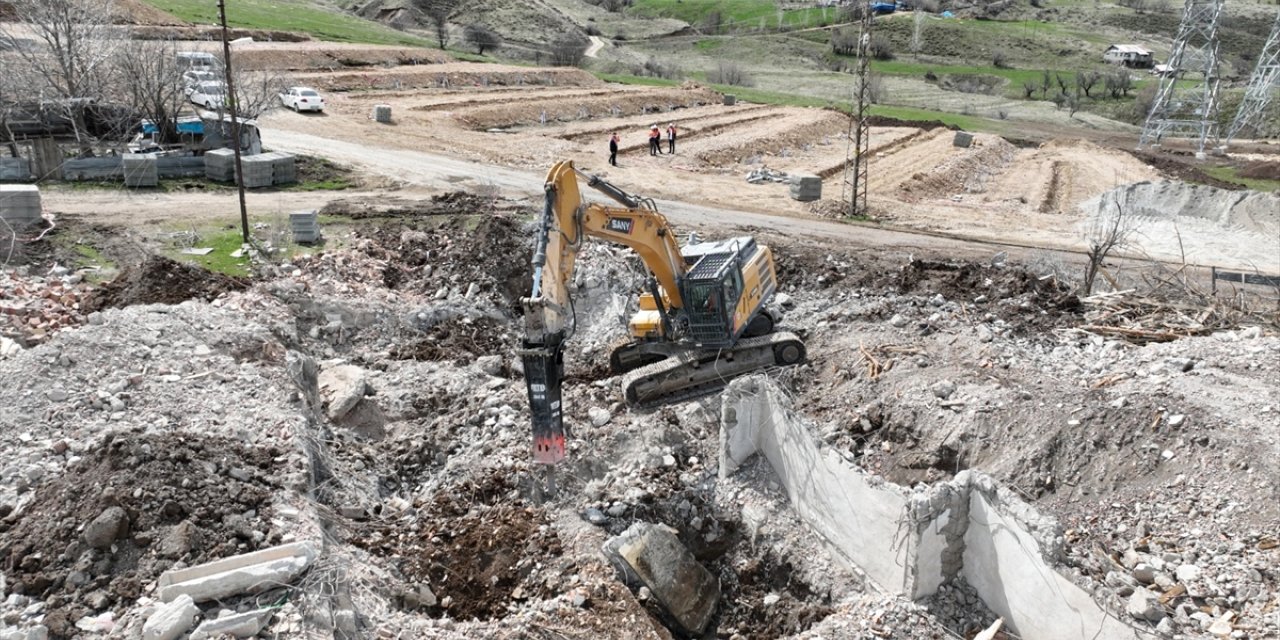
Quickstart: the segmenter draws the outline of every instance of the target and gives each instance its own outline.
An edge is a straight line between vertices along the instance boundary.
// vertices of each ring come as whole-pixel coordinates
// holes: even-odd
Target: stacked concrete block
[[[303,244],[311,244],[319,241],[321,236],[317,210],[290,213],[290,221],[291,229],[294,241]]]
[[[267,154],[263,154],[263,157],[270,157],[272,166],[273,178],[273,184],[277,185],[288,184],[292,184],[297,182],[297,170],[295,157],[291,154],[279,152],[272,152]]]
[[[250,156],[242,156],[241,163],[243,186],[247,188],[257,188],[273,186],[273,159],[265,154]]]
[[[391,106],[384,104],[374,105],[373,114],[373,119],[377,122],[386,124],[391,123]]]
[[[32,178],[29,161],[24,158],[0,158],[0,181],[24,181]]]
[[[822,188],[822,180],[819,176],[811,174],[793,174],[790,179],[790,195],[792,199],[804,202],[814,201],[821,198]]]
[[[35,224],[41,221],[42,208],[40,192],[37,186],[20,184],[18,185],[0,185],[0,218],[7,222],[12,227],[23,227]]]
[[[215,149],[204,153],[205,165],[205,174],[207,179],[220,182],[235,182],[235,166],[234,149]]]
[[[157,159],[156,154],[125,154],[122,158],[122,168],[126,187],[154,187],[158,186],[159,177]]]
[[[734,106],[736,103],[736,95],[725,94],[723,100],[723,104],[726,106]]]
[[[973,142],[973,134],[961,131],[957,131],[953,139],[953,146],[957,147],[966,148],[970,147]]]

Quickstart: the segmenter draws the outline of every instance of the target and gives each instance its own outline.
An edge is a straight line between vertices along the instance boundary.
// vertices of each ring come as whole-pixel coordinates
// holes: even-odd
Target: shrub
[[[747,87],[754,86],[754,80],[742,70],[737,63],[731,62],[720,62],[716,68],[711,70],[707,75],[708,80],[713,83]]]
[[[881,60],[890,60],[894,58],[894,53],[892,49],[892,45],[886,36],[879,34],[874,34],[868,46],[869,53],[874,59]]]

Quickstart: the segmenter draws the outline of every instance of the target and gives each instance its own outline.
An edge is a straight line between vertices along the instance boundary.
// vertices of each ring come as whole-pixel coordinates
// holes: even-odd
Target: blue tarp
[[[190,134],[203,135],[204,131],[204,126],[202,121],[197,117],[184,117],[177,120],[177,129],[180,134]],[[146,119],[141,122],[143,134],[153,134],[159,131],[154,122]]]

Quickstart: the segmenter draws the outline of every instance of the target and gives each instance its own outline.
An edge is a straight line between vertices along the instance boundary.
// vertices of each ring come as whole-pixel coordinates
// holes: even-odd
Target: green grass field
[[[1239,176],[1237,168],[1229,166],[1220,166],[1216,167],[1204,167],[1203,171],[1214,178],[1243,185],[1252,190],[1270,192],[1280,191],[1280,180],[1258,179],[1244,178]]]
[[[390,28],[335,9],[327,10],[310,1],[302,0],[231,0],[227,2],[227,23],[233,27],[305,32],[318,39],[331,41],[422,46],[433,46],[429,41]],[[213,0],[146,0],[148,4],[191,22],[201,24],[215,24],[218,20],[217,2]]]
[[[819,27],[836,23],[841,20],[841,12],[836,8],[810,8],[779,11],[775,0],[636,0],[632,11],[641,16],[673,18],[697,25],[704,24],[710,14],[718,13],[723,31],[745,31],[761,28],[777,30],[780,23],[787,28]]]

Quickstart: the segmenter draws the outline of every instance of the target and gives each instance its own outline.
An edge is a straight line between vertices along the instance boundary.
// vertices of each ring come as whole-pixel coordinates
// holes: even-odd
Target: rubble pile
[[[766,182],[783,183],[790,183],[790,176],[785,172],[770,169],[766,167],[751,170],[746,177],[746,181],[751,184],[761,184]]]
[[[455,198],[397,214],[381,211],[355,227],[343,247],[259,266],[257,280],[246,284],[170,267],[138,269],[95,294],[104,308],[0,364],[0,638],[203,633],[238,627],[254,634],[437,638],[563,636],[666,638],[702,634],[733,638],[819,637],[938,638],[974,635],[996,617],[966,584],[947,584],[933,597],[913,603],[886,594],[797,519],[773,471],[757,457],[726,479],[719,475],[720,397],[711,395],[640,412],[623,405],[606,356],[622,338],[645,273],[631,252],[599,243],[585,245],[574,284],[564,401],[570,457],[553,472],[530,463],[526,388],[514,351],[521,325],[518,299],[528,291],[528,222],[507,203],[467,216],[455,211],[489,202]],[[1268,638],[1277,633],[1275,420],[1280,340],[1266,327],[1219,327],[1209,335],[1145,345],[1083,331],[1085,309],[1069,287],[998,260],[980,264],[862,254],[762,237],[776,252],[786,327],[805,335],[810,362],[771,373],[835,453],[886,480],[919,487],[979,468],[1061,521],[1062,571],[1123,620],[1164,637]],[[213,562],[278,551],[303,544],[306,567],[274,587],[247,588],[219,602],[166,597],[167,580]],[[679,597],[664,576],[680,566],[719,585]],[[180,289],[192,294],[175,303],[158,298]]]
[[[81,274],[73,273],[65,267],[55,265],[42,276],[32,275],[30,267],[21,267],[0,269],[0,358],[8,357],[20,350],[45,341],[54,333],[65,328],[77,326],[83,322],[85,312],[84,303],[90,289]]]

